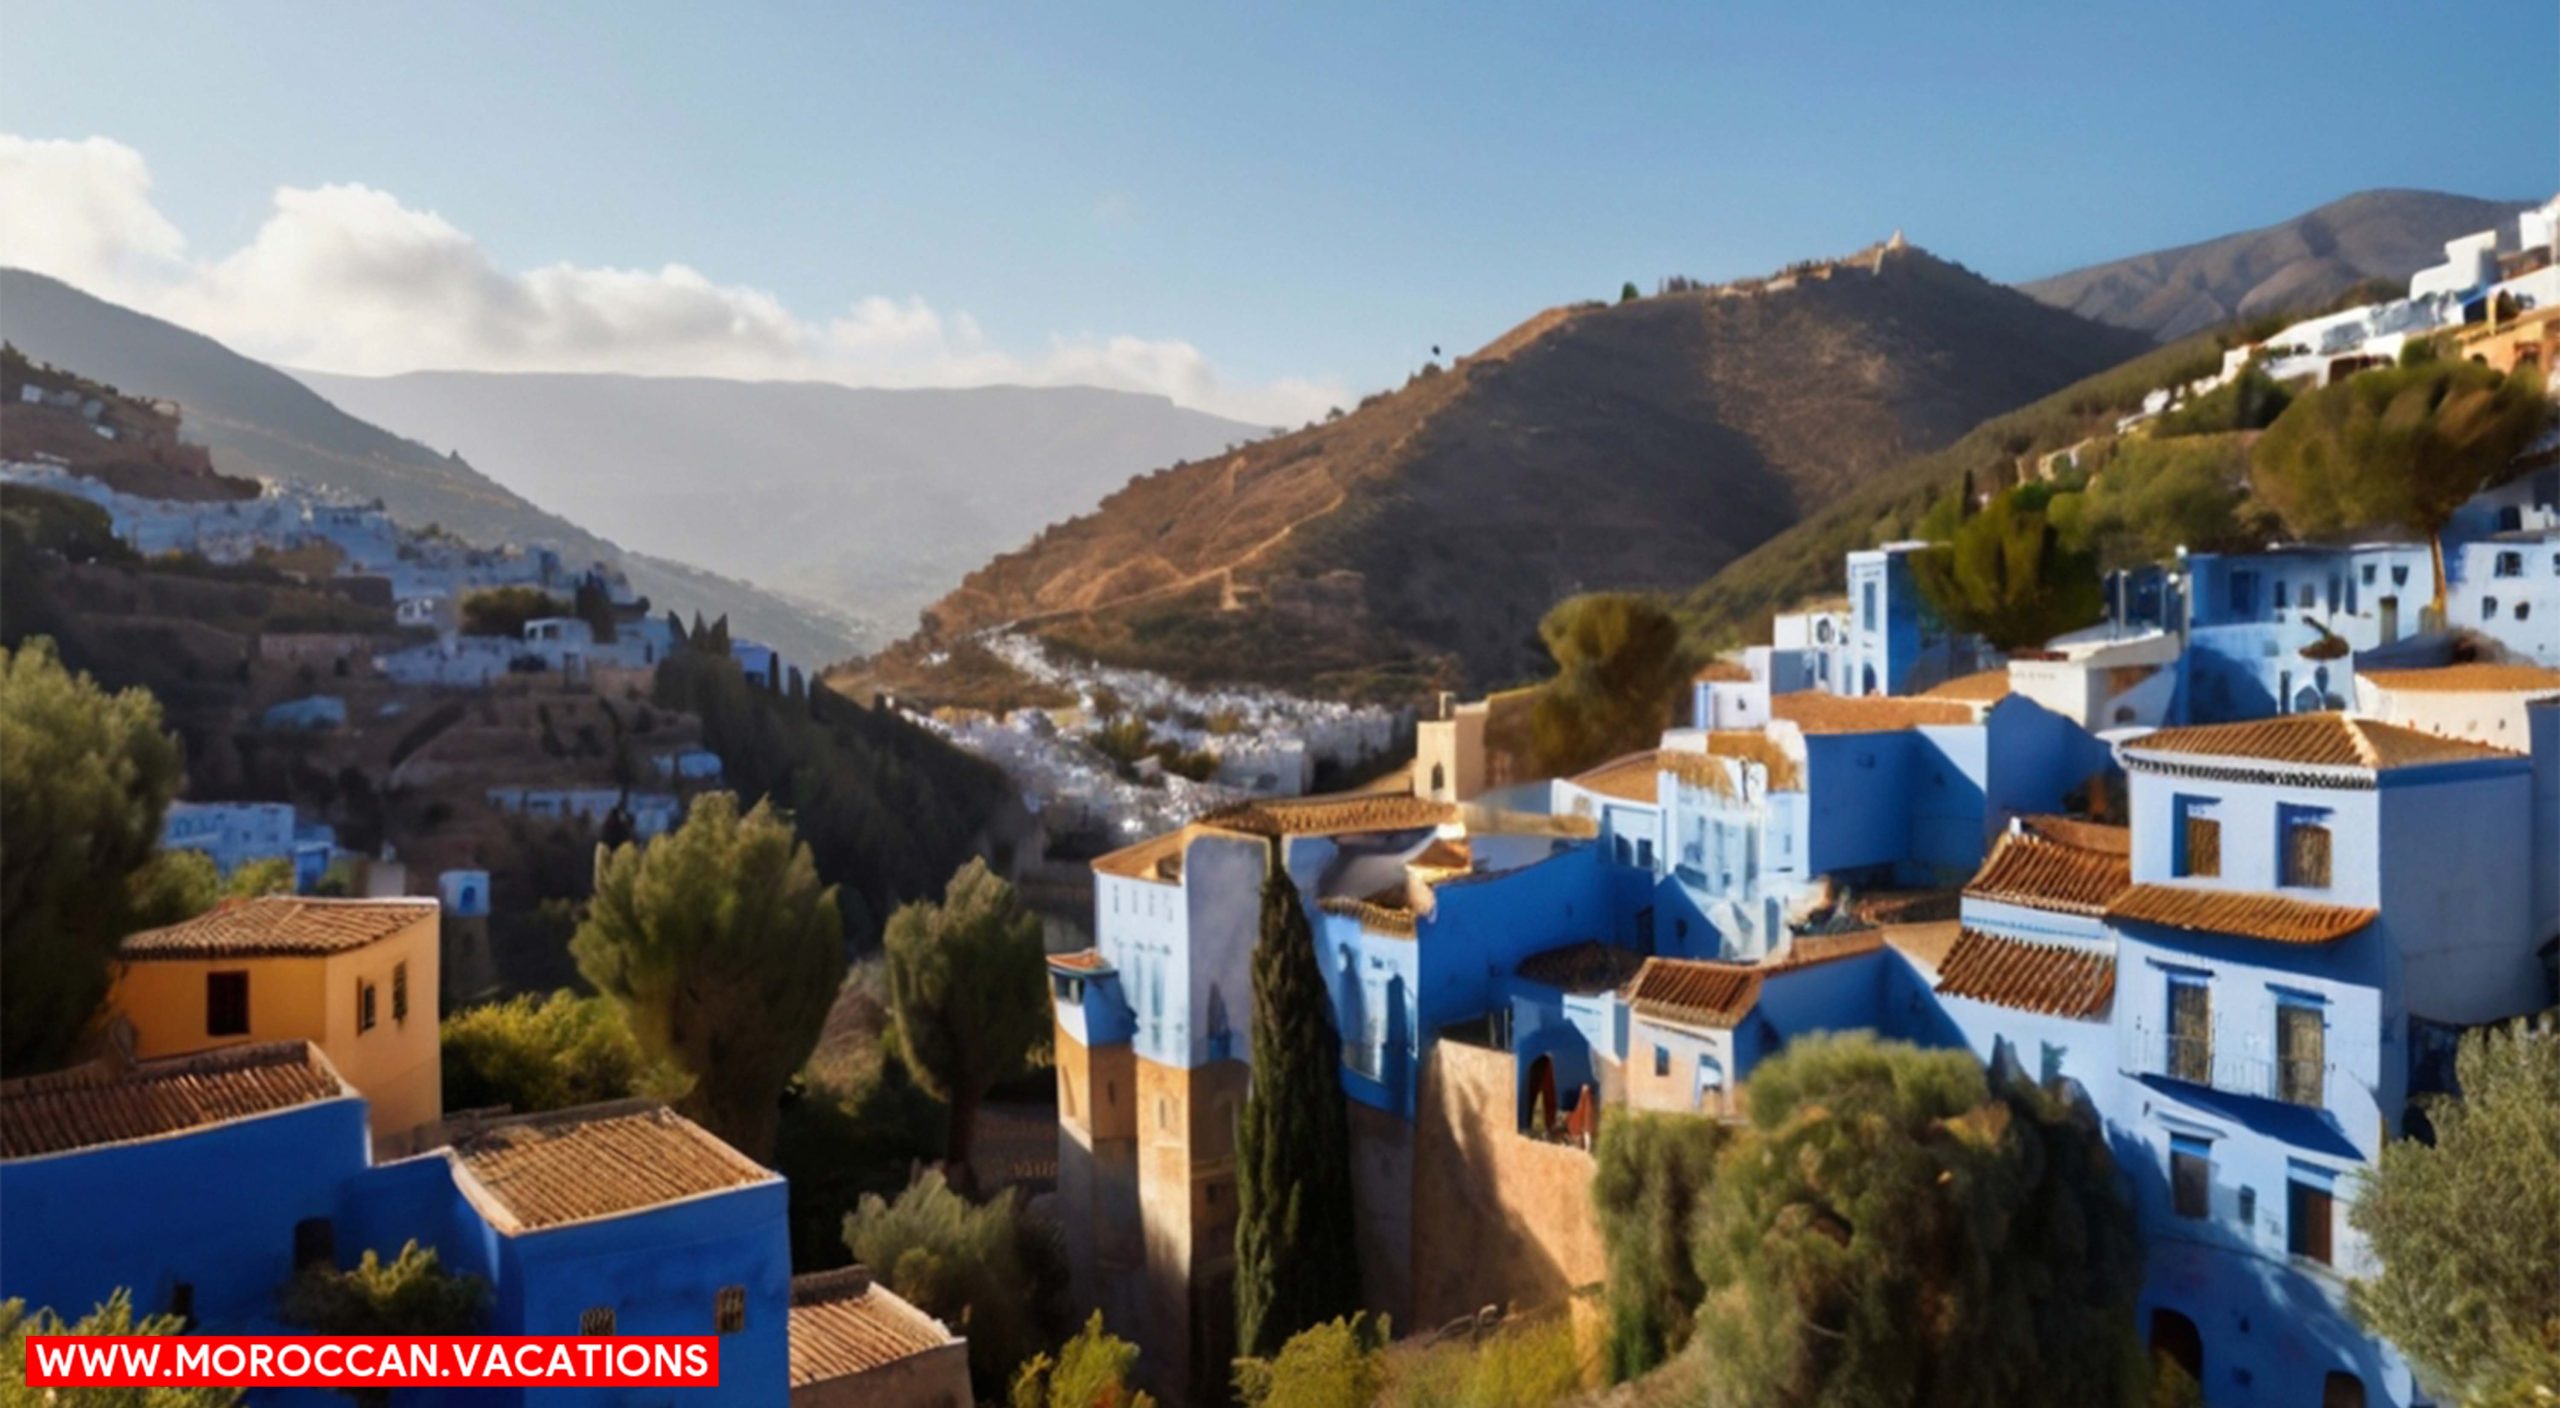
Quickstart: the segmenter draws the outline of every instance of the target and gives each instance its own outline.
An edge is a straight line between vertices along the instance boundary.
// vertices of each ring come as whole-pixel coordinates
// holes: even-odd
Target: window
[[[719,1334],[737,1333],[745,1329],[746,1309],[746,1294],[743,1285],[731,1285],[719,1289],[715,1298],[715,1332]]]
[[[2328,1372],[2324,1379],[2321,1408],[2366,1408],[2367,1399],[2362,1379],[2351,1371],[2334,1370]]]
[[[293,1264],[297,1271],[315,1266],[326,1267],[334,1265],[334,1226],[329,1218],[307,1218],[296,1223],[293,1232]]]
[[[610,1306],[589,1307],[580,1313],[579,1334],[586,1336],[613,1336],[616,1331],[616,1311]]]
[[[2273,585],[2273,606],[2280,611],[2290,606],[2288,582],[2279,578]]]
[[[2229,608],[2234,617],[2244,617],[2255,614],[2257,578],[2255,572],[2233,572],[2229,580]]]
[[[2484,596],[2482,600],[2481,618],[2484,622],[2495,620],[2498,608],[2497,598]]]
[[[1657,1044],[1654,1050],[1654,1074],[1658,1077],[1668,1077],[1670,1070],[1670,1054],[1667,1047]]]
[[[2377,565],[2370,563],[2361,565],[2361,580],[2362,584],[2369,586],[2376,582],[2377,574]]]
[[[2194,1219],[2209,1217],[2212,1167],[2209,1140],[2174,1134],[2171,1139],[2170,1170],[2174,1211],[2178,1216]]]
[[[206,979],[206,1031],[209,1036],[246,1035],[249,1031],[249,974],[243,971],[208,972]]]
[[[1877,618],[1877,587],[1875,583],[1869,582],[1862,585],[1862,598],[1859,624],[1871,629],[1875,626]]]
[[[2326,1264],[2332,1263],[2332,1237],[2334,1214],[2334,1198],[2329,1186],[2298,1176],[2288,1184],[2288,1249],[2291,1254]]]
[[[2518,551],[2502,551],[2496,555],[2493,572],[2494,577],[2505,578],[2517,578],[2523,576],[2523,554]]]
[[[2410,569],[2405,563],[2391,567],[2392,582],[2396,586],[2405,586],[2408,580]]]
[[[2256,1189],[2252,1186],[2242,1186],[2237,1193],[2238,1221],[2243,1230],[2253,1227],[2256,1217]]]
[[[2210,1084],[2213,1070],[2210,989],[2202,978],[2173,974],[2168,989],[2166,1072],[2172,1078],[2199,1084]]]
[[[2325,889],[2330,886],[2332,873],[2332,834],[2327,825],[2328,813],[2319,810],[2286,807],[2283,825],[2283,884],[2290,887]]]
[[[2307,1000],[2280,998],[2277,1010],[2278,1063],[2277,1096],[2288,1104],[2317,1108],[2325,1102],[2325,1014],[2321,1005]]]
[[[357,998],[357,1031],[361,1033],[373,1029],[377,1023],[377,984],[359,979]]]
[[[2184,877],[2217,877],[2221,874],[2219,821],[2214,815],[2213,803],[2208,799],[2181,797],[2176,801],[2180,824],[2174,870],[2177,875]]]
[[[395,1023],[405,1023],[409,1008],[408,972],[406,962],[395,965],[392,983],[392,1013]]]

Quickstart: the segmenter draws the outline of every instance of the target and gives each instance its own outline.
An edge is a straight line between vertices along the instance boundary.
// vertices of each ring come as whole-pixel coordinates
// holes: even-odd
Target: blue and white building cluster
[[[2147,580],[2114,583],[2108,624],[2004,661],[1933,622],[1900,544],[1850,556],[1848,598],[1781,618],[1774,640],[1702,672],[1686,720],[1649,749],[1581,774],[1464,797],[1344,796],[1238,807],[1096,861],[1095,947],[1053,960],[1064,1082],[1061,1189],[1083,1288],[1115,1314],[1203,1321],[1229,1267],[1216,1250],[1233,1157],[1188,1107],[1233,1100],[1248,1081],[1252,964],[1263,875],[1276,858],[1307,908],[1341,1039],[1364,1238],[1400,1239],[1408,1269],[1369,1287],[1377,1308],[1407,1316],[1449,1272],[1427,1230],[1440,1192],[1416,1171],[1447,1115],[1443,1049],[1501,1052],[1509,1076],[1496,1125],[1459,1142],[1486,1165],[1505,1163],[1504,1139],[1586,1146],[1613,1108],[1729,1116],[1756,1063],[1805,1033],[1855,1029],[1951,1048],[2084,1101],[2101,1123],[2150,1250],[2140,1333],[2196,1376],[2211,1404],[2428,1402],[2404,1361],[2345,1313],[2345,1286],[2374,1266],[2345,1214],[2384,1142],[2425,1132],[2423,1097],[2450,1090],[2452,1046],[2465,1031],[2553,1006],[2560,914],[2560,629],[2533,573],[2560,581],[2547,463],[2467,506],[2447,534],[2449,626],[2409,606],[2433,595],[2429,548],[2392,544],[2194,557]],[[1123,1081],[1138,1104],[1125,1160],[1108,1114]],[[2498,611],[2465,607],[2496,583]]]

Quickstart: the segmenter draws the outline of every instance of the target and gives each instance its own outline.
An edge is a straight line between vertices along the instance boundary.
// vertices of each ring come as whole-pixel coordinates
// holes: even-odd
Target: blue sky
[[[343,338],[278,305],[277,281],[307,278],[276,250],[244,263],[286,190],[363,186],[377,203],[303,215],[371,232],[432,212],[458,241],[446,260],[527,320],[593,292],[564,280],[525,295],[487,272],[688,269],[802,342],[868,298],[845,379],[1160,379],[1184,398],[1253,411],[1391,384],[1439,346],[1469,349],[1544,306],[1676,272],[1723,278],[1861,245],[1892,230],[2003,280],[2275,221],[2355,189],[2399,184],[2514,198],[2560,189],[2560,20],[2546,0],[2428,5],[2154,0],[2149,4],[1289,5],[946,4],[909,6],[441,3],[15,4],[0,35],[0,131],[31,139],[109,138],[148,166],[148,203],[184,243],[153,235],[161,312],[193,313],[252,350],[363,371],[448,362],[617,364],[612,338],[663,339],[629,365],[748,374],[791,365],[721,352],[692,312],[655,309],[582,340],[527,324],[484,346],[465,329]],[[225,311],[201,267],[229,262],[226,296],[269,311]],[[293,249],[358,240],[304,233]]]

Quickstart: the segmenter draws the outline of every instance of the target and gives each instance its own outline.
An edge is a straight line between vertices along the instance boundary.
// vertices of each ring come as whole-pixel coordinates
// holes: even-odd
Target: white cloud
[[[211,335],[254,357],[319,370],[375,375],[428,368],[594,371],[830,380],[857,385],[1088,384],[1167,395],[1178,403],[1262,424],[1293,425],[1349,400],[1340,387],[1291,378],[1253,386],[1230,384],[1190,342],[1119,335],[1054,336],[1030,355],[993,346],[971,314],[935,309],[920,298],[862,297],[832,318],[803,318],[766,290],[716,282],[681,263],[650,270],[561,265],[509,272],[465,231],[386,192],[351,183],[276,190],[273,210],[247,244],[220,256],[197,252],[153,202],[149,166],[138,152],[111,139],[33,140],[0,133],[0,262],[34,269]]]

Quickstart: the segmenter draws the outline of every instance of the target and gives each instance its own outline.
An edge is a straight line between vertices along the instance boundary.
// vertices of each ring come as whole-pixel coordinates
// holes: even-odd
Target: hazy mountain
[[[926,633],[875,664],[882,679],[929,664],[934,647],[984,626],[1020,620],[1053,640],[1106,659],[1190,676],[1252,679],[1342,691],[1506,682],[1542,667],[1534,626],[1556,599],[1584,589],[1683,589],[1872,475],[2147,345],[2147,338],[2056,310],[1919,251],[1896,246],[1767,280],[1547,311],[1447,370],[1434,366],[1340,419],[1150,475],[976,572],[928,615]]]
[[[626,545],[784,587],[902,629],[974,566],[1053,521],[1085,511],[1140,470],[1258,437],[1265,429],[1178,407],[1163,397],[1089,388],[859,389],[830,384],[572,374],[431,372],[367,379],[296,371],[300,379],[358,415],[432,444],[459,448],[509,487]]]
[[[841,613],[672,562],[626,551],[565,518],[544,511],[454,455],[441,454],[350,415],[291,377],[184,328],[99,299],[47,276],[0,268],[0,335],[31,356],[134,393],[179,402],[186,436],[208,445],[218,470],[332,487],[382,500],[400,522],[416,528],[434,522],[479,543],[554,543],[572,562],[617,561],[654,605],[730,617],[735,633],[771,642],[795,659],[815,664],[840,658],[876,643],[865,624]]]
[[[2109,323],[2143,330],[2163,342],[2259,313],[2316,311],[2365,279],[2404,281],[2417,270],[2440,262],[2445,241],[2507,222],[2529,204],[2415,190],[2372,190],[2351,195],[2276,225],[2103,263],[2017,285],[2039,300]]]

